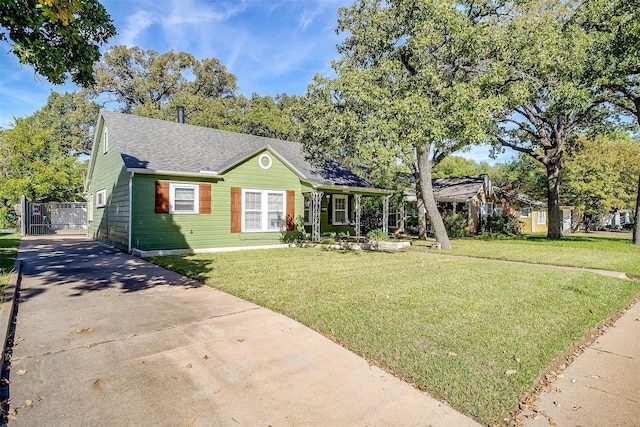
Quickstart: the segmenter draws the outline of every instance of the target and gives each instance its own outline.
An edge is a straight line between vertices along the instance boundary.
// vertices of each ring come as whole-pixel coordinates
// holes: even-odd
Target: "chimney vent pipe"
[[[178,123],[185,123],[185,117],[184,110],[184,106],[177,106],[177,115]]]

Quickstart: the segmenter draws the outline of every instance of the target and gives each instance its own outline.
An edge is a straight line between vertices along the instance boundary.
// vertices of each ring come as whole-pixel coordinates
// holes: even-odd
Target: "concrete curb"
[[[22,265],[21,261],[16,260],[10,275],[9,281],[2,297],[2,303],[0,306],[0,342],[2,345],[2,363],[7,362],[7,346],[11,325],[17,302],[16,299],[16,293],[19,286]]]

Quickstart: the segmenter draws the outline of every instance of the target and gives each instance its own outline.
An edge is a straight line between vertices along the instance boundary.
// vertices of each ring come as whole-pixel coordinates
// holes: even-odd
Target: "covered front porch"
[[[389,211],[389,202],[392,192],[388,190],[368,188],[367,189],[344,187],[319,187],[303,193],[304,199],[304,224],[306,232],[310,234],[312,241],[319,241],[323,234],[331,233],[340,234],[348,234],[359,238],[363,233],[363,203],[365,198],[374,197],[382,200],[382,218],[387,218]],[[382,220],[379,227],[383,232],[388,233],[388,224],[387,220]]]

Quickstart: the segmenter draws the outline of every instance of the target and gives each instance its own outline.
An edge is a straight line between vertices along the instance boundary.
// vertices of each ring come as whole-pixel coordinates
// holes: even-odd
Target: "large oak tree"
[[[533,0],[522,2],[512,2],[504,10],[504,23],[495,27],[494,40],[496,62],[492,65],[494,80],[500,94],[505,100],[505,108],[496,116],[501,123],[494,136],[500,144],[530,156],[545,167],[547,177],[548,229],[547,238],[558,239],[562,237],[562,219],[560,209],[560,181],[563,157],[567,142],[576,137],[578,131],[603,122],[604,114],[600,107],[604,99],[594,95],[594,75],[589,70],[589,64],[592,59],[589,54],[593,41],[572,19],[579,5],[578,1]]]
[[[190,53],[169,51],[161,54],[153,50],[144,50],[138,47],[112,46],[104,53],[100,62],[95,64],[95,75],[96,83],[89,92],[97,97],[102,95],[102,102],[117,102],[123,112],[132,113],[135,108],[142,107],[146,110],[160,110],[178,95],[189,95],[203,99],[219,99],[234,95],[237,89],[236,77],[231,73],[215,58],[195,59]]]
[[[447,155],[482,139],[490,123],[491,100],[484,98],[478,80],[482,75],[487,60],[483,46],[489,36],[491,26],[490,11],[477,2],[451,1],[426,2],[411,0],[394,0],[388,1],[362,0],[339,10],[338,33],[345,33],[345,39],[338,47],[340,59],[332,63],[336,77],[315,77],[308,90],[300,116],[307,130],[303,140],[311,158],[322,160],[327,156],[338,158],[354,167],[361,167],[374,176],[384,176],[380,181],[388,183],[395,169],[401,166],[410,170],[416,178],[416,191],[431,221],[437,241],[445,248],[450,248],[450,243],[433,195],[431,184],[431,169]]]

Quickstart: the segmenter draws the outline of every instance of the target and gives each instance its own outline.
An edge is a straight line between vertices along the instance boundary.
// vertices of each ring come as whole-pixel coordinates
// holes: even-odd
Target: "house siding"
[[[104,142],[103,122],[99,130],[100,138],[95,147],[94,162],[93,168],[101,173],[94,174],[88,187],[88,196],[94,200],[90,207],[93,214],[88,224],[88,236],[116,247],[127,250],[128,244],[128,237],[129,199],[128,195],[129,177],[121,156],[113,139],[109,135],[108,150],[104,153]],[[105,207],[97,207],[95,196],[100,189],[106,189]]]
[[[226,172],[223,180],[150,175],[135,175],[133,186],[133,221],[132,248],[145,251],[167,249],[200,249],[265,245],[281,243],[282,232],[249,232],[231,233],[231,187],[262,190],[295,191],[295,217],[303,214],[303,200],[300,180],[289,168],[271,154],[272,163],[270,169],[262,169],[257,162],[261,152]],[[158,179],[174,182],[197,183],[211,183],[211,214],[155,214],[155,183]]]

